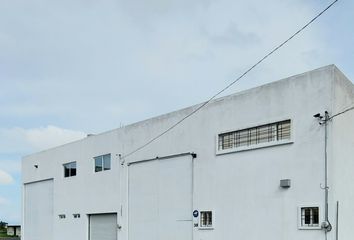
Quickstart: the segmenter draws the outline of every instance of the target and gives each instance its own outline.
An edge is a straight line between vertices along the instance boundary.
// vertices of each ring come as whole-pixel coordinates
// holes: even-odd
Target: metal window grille
[[[218,149],[221,150],[236,148],[244,146],[250,146],[269,142],[285,140],[289,140],[291,136],[291,120],[283,121],[246,129],[220,134],[218,138]]]
[[[301,208],[301,226],[306,227],[318,227],[319,225],[319,207],[303,207],[305,208]]]
[[[212,217],[212,211],[201,211],[200,214],[200,227],[212,227],[213,222]]]

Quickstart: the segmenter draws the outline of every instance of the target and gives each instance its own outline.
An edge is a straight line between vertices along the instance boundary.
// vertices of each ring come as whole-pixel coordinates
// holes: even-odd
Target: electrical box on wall
[[[283,188],[290,188],[291,186],[291,180],[289,179],[284,179],[280,180],[280,187]]]

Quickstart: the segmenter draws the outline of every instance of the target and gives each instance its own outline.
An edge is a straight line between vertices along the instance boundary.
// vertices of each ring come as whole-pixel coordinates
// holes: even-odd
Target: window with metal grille
[[[63,163],[64,171],[64,177],[69,177],[76,176],[77,171],[76,162],[72,162],[64,164]]]
[[[301,227],[318,227],[319,225],[319,207],[302,207],[301,210]]]
[[[95,172],[99,172],[109,170],[111,169],[111,154],[105,154],[107,155],[103,155],[95,157],[94,156],[95,166]]]
[[[212,211],[201,211],[200,214],[200,227],[203,228],[212,228],[213,226],[213,220]]]
[[[280,141],[285,140],[290,140],[291,134],[291,121],[289,120],[273,123],[245,129],[219,134],[218,139],[218,150],[224,150],[242,147],[246,146],[250,146],[264,143]]]

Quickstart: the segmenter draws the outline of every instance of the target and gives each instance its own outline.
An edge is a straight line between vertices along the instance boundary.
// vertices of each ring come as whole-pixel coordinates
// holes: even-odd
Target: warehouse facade
[[[280,240],[349,239],[354,221],[354,189],[351,185],[354,171],[354,113],[349,111],[320,125],[325,116],[325,110],[331,116],[354,104],[354,85],[333,65],[325,67],[215,100],[199,112],[147,147],[125,158],[126,154],[139,147],[200,106],[194,106],[97,135],[89,136],[85,139],[24,157],[22,166],[23,178],[23,212],[22,235],[24,240],[166,240],[259,239]],[[327,126],[327,143],[325,148],[325,126]],[[328,191],[328,201],[324,195]]]

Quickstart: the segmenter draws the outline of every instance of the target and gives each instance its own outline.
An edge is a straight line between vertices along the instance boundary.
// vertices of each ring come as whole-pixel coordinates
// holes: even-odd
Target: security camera
[[[318,113],[312,116],[315,118],[323,119],[322,118],[324,117],[320,115],[322,114]]]

